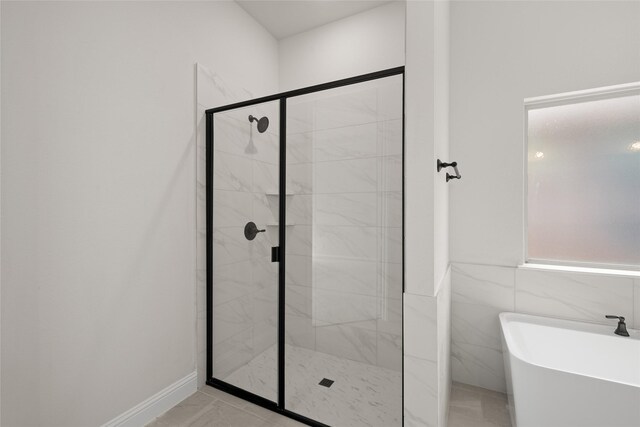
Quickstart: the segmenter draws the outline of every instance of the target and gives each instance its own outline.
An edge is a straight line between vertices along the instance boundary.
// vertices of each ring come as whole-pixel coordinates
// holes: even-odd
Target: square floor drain
[[[335,381],[325,378],[324,378],[320,381],[319,385],[329,388],[334,382]]]

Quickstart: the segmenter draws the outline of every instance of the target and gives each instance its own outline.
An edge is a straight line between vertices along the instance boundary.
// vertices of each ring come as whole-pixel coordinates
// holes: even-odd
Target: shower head
[[[256,121],[257,123],[257,128],[260,133],[264,133],[267,129],[269,125],[269,120],[266,116],[259,119],[251,115],[250,114],[248,118],[250,122]]]

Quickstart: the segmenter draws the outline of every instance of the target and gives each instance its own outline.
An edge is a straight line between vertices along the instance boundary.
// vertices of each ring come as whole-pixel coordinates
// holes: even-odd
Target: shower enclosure
[[[358,426],[402,426],[403,177],[403,67],[388,70],[207,110],[207,384],[311,425]]]

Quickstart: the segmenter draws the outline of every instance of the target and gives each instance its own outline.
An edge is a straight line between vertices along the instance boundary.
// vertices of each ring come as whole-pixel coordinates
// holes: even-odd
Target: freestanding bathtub
[[[614,334],[616,323],[607,326],[512,313],[501,313],[499,317],[502,333],[503,352],[510,412],[514,427],[640,427],[640,331],[629,329],[630,337],[622,337]]]

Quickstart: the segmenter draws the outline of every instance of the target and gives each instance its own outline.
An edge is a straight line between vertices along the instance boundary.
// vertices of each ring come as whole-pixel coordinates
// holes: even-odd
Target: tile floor
[[[149,427],[286,427],[305,426],[303,424],[208,386],[204,387],[146,426]]]
[[[448,427],[511,427],[511,422],[507,406],[507,398],[505,394],[481,388],[459,383],[453,383],[451,393],[449,409],[449,418]]]
[[[260,407],[210,387],[206,386],[151,423],[146,427],[288,427],[303,426],[303,424]],[[452,387],[449,411],[449,427],[511,427],[507,406],[507,400],[504,394],[491,391],[455,382]],[[383,425],[376,427],[388,427]]]
[[[402,376],[400,372],[286,344],[285,356],[286,370],[285,386],[286,394],[286,407],[293,412],[332,426],[355,427],[368,427],[373,426],[398,427],[402,426]],[[264,397],[277,396],[276,357],[277,353],[275,345],[222,380]],[[330,388],[324,387],[318,384],[324,377],[334,381]]]

